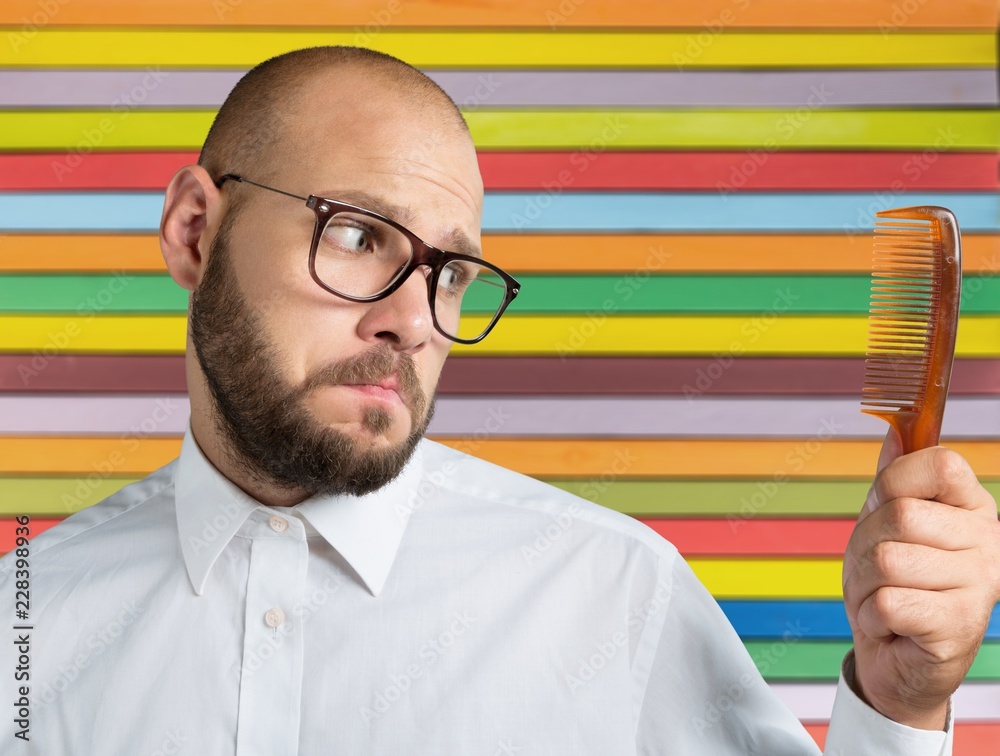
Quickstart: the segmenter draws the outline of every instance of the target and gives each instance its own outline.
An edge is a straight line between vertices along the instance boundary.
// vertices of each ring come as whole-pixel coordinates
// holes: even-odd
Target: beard
[[[194,347],[214,404],[212,415],[227,460],[248,478],[284,491],[306,491],[308,495],[362,495],[377,490],[396,478],[412,455],[433,416],[434,400],[425,397],[412,358],[383,343],[354,357],[331,363],[307,378],[300,388],[283,381],[278,352],[266,337],[261,322],[241,292],[230,263],[228,247],[233,221],[231,210],[214,240],[201,284],[191,295],[190,326]],[[377,448],[364,445],[347,434],[318,421],[305,404],[305,396],[319,386],[347,384],[374,384],[396,373],[399,394],[410,414],[411,430],[406,439],[393,446]],[[382,406],[370,405],[364,411],[361,425],[378,436],[392,426],[393,416]]]

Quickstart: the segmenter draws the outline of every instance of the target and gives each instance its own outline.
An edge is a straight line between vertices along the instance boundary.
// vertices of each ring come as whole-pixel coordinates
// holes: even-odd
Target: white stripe
[[[787,684],[781,683],[770,686],[792,711],[798,719],[805,721],[828,721],[831,715],[836,689],[836,683],[797,684]],[[953,699],[956,720],[960,722],[975,720],[981,722],[1000,723],[1000,683],[980,683],[966,682],[960,686]]]

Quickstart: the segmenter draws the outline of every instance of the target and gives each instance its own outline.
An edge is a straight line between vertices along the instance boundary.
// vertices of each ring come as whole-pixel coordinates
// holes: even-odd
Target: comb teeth
[[[869,334],[864,384],[862,390],[862,405],[883,412],[919,411],[923,401],[931,364],[942,285],[941,257],[943,244],[932,220],[880,218],[876,220],[869,322]]]

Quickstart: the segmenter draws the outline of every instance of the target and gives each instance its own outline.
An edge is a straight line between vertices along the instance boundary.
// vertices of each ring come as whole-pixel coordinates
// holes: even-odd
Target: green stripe
[[[938,150],[990,150],[1000,148],[1000,113],[989,110],[881,110],[803,109],[731,109],[593,110],[589,109],[527,110],[469,110],[464,113],[477,148],[577,148],[592,160],[604,150],[647,148],[762,148],[766,150],[825,148],[930,148]]]
[[[37,517],[64,517],[98,502],[140,478],[105,477],[95,472],[90,478],[69,478],[0,477],[0,516],[12,516],[27,514]]]
[[[746,641],[745,645],[760,672],[767,681],[792,680],[837,680],[842,660],[852,644],[848,641],[809,641],[790,637],[773,641]],[[967,676],[968,680],[981,681],[1000,681],[1000,642],[988,642],[983,644]]]
[[[62,275],[12,274],[0,276],[0,313],[34,312],[95,314],[103,312],[170,313],[186,313],[189,292],[176,284],[167,274],[133,274],[119,275],[96,274]]]
[[[616,482],[547,480],[552,485],[610,508],[635,515],[700,516],[736,515],[853,516],[857,514],[867,492],[868,484],[861,482],[789,482],[772,489],[773,484],[765,481],[620,481]],[[0,477],[0,514],[9,515],[23,514],[61,516],[99,501],[138,478],[103,478],[95,474],[93,480],[68,478]],[[1000,495],[1000,483],[992,483],[993,492]]]
[[[624,275],[519,275],[523,287],[508,312],[527,314],[584,313],[593,311],[645,314],[795,312],[799,313],[866,314],[869,306],[870,276],[864,275],[650,275],[647,270]],[[165,274],[133,274],[118,276],[103,274],[64,275],[12,274],[0,275],[0,313],[80,313],[121,312],[182,314],[187,312],[188,293]],[[1000,277],[973,274],[964,280],[962,310],[968,314],[1000,314]],[[491,297],[476,297],[470,289],[467,313],[493,312]]]
[[[770,481],[741,480],[661,481],[656,480],[604,482],[600,480],[582,481],[546,479],[549,484],[612,509],[636,516],[705,517],[732,515],[738,517],[855,517],[868,491],[868,483],[851,481],[792,481],[777,485]],[[91,478],[43,478],[14,476],[0,477],[0,516],[27,514],[38,516],[64,516],[99,501],[139,478],[104,478],[96,474]],[[984,481],[983,486],[1000,501],[1000,481]]]
[[[641,270],[625,275],[528,275],[518,277],[523,283],[523,289],[510,308],[510,312],[535,313],[571,313],[596,309],[609,313],[718,313],[749,312],[867,314],[871,295],[871,275],[710,275],[652,274]],[[1000,313],[1000,278],[990,275],[970,275],[963,282],[962,311],[966,313]]]
[[[548,479],[548,483],[609,508],[637,516],[701,517],[706,516],[767,517],[791,516],[795,517],[856,516],[867,494],[869,484],[865,482],[843,481],[793,481],[777,484],[767,480],[716,481],[712,480],[681,481],[635,480],[604,481],[597,479],[582,481]],[[1000,481],[984,481],[983,486],[1000,501]]]

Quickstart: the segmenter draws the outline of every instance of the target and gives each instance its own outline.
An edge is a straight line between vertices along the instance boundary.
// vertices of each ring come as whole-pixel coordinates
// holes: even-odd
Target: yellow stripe
[[[552,33],[545,31],[410,31],[384,30],[369,36],[364,45],[392,54],[418,67],[576,67],[599,68],[646,67],[696,68],[730,66],[860,67],[897,66],[936,67],[993,66],[997,62],[994,33],[869,32],[865,33],[738,32],[730,30],[717,34],[701,29],[690,32],[605,32],[579,31]],[[0,45],[0,67],[136,67],[153,66],[198,68],[217,67],[247,68],[267,58],[297,48],[320,45],[358,44],[356,29],[277,31],[136,30],[132,29],[70,31],[57,28],[42,28],[30,36],[20,27],[0,27],[7,44]]]
[[[561,356],[592,354],[787,355],[805,354],[824,355],[862,355],[867,347],[867,316],[778,317],[768,312],[750,316],[603,316],[512,317],[501,321],[483,344],[478,353],[513,354],[557,354]],[[968,317],[961,321],[956,352],[963,357],[1000,356],[1000,317]]]
[[[687,560],[698,578],[716,598],[834,599],[843,597],[841,579],[842,563],[840,559],[702,559],[692,558]]]
[[[95,316],[85,317],[63,316],[0,316],[0,352],[38,352],[41,360],[51,353],[183,353],[186,341],[186,316]]]
[[[775,316],[772,312],[749,316],[609,316],[598,312],[588,316],[506,316],[483,343],[470,346],[455,345],[453,352],[483,355],[529,354],[534,355],[640,354],[738,355],[862,355],[867,343],[867,316]],[[185,347],[186,316],[100,316],[92,317],[52,316],[0,316],[0,352],[77,353],[182,353]],[[1000,357],[1000,316],[970,317],[963,317],[958,333],[957,354],[962,357]]]
[[[750,110],[728,109],[692,110],[500,110],[478,109],[465,113],[476,146],[482,149],[550,148],[558,149],[612,149],[699,147],[703,148],[758,147],[777,149],[830,147],[919,148],[940,148],[944,137],[949,150],[991,150],[1000,148],[1000,113],[989,110],[882,110],[821,110],[798,115],[794,110]],[[214,110],[127,110],[122,107],[110,110],[0,111],[0,150],[30,150],[189,149],[200,149],[214,116]]]
[[[215,116],[215,111],[129,111],[123,108],[118,110],[61,111],[0,111],[0,150],[61,150],[74,149],[85,154],[93,150],[124,149],[200,149]]]

